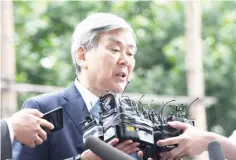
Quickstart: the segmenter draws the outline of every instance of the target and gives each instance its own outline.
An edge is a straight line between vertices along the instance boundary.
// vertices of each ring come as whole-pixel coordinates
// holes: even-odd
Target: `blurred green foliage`
[[[136,56],[136,66],[132,81],[128,88],[128,92],[152,93],[164,95],[185,95],[187,94],[184,58],[185,54],[184,31],[184,2],[144,1],[105,1],[101,2],[87,1],[31,1],[27,2],[19,1],[14,1],[14,12],[16,36],[17,78],[17,82],[62,86],[66,86],[74,80],[75,76],[75,72],[72,62],[70,53],[71,37],[76,24],[89,15],[95,12],[111,12],[120,16],[127,20],[135,30],[138,40],[138,52]],[[218,100],[218,103],[207,110],[208,124],[209,130],[221,132],[220,133],[227,136],[235,129],[236,119],[236,47],[236,9],[236,1],[210,1],[212,2],[202,1],[202,32],[204,59],[206,96],[215,96]],[[20,106],[26,98],[33,95],[24,94],[20,96]]]

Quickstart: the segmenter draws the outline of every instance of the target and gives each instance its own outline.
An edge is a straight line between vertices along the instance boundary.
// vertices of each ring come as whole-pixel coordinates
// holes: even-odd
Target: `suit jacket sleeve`
[[[1,120],[1,158],[2,160],[9,159],[12,157],[12,146],[10,136],[9,130],[6,122],[7,121]]]

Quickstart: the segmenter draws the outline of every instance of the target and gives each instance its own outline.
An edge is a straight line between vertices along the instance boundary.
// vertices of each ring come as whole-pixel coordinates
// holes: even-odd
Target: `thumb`
[[[35,109],[23,109],[22,111],[33,115],[41,118],[43,115],[39,110]]]
[[[144,154],[143,151],[138,151],[138,156],[139,158],[143,158]]]
[[[170,127],[178,129],[185,131],[189,126],[189,124],[177,121],[172,121],[174,122],[169,122],[167,123]]]
[[[116,146],[114,145],[118,144],[119,140],[120,139],[116,138],[113,139],[107,143],[113,146]]]

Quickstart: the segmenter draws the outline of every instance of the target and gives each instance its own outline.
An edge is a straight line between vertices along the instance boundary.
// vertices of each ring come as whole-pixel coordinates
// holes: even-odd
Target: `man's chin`
[[[124,90],[125,87],[121,86],[117,87],[115,87],[110,90],[109,91],[115,94],[122,94]]]

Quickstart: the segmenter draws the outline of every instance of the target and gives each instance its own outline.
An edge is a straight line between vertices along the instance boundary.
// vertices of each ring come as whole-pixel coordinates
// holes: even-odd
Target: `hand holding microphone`
[[[85,142],[85,145],[88,150],[84,151],[81,155],[77,155],[76,157],[72,157],[65,160],[68,160],[111,160],[135,160],[130,156],[129,156],[126,149],[126,153],[125,150],[124,152],[125,148],[130,148],[130,147],[132,148],[128,150],[133,150],[132,143],[130,144],[132,145],[125,145],[126,143],[130,143],[129,140],[126,141],[119,144],[118,145],[119,139],[116,138],[107,143],[106,143],[99,139],[91,136],[92,137],[88,137]],[[143,156],[143,154],[140,150],[138,153],[139,158]],[[137,144],[133,143],[134,144],[136,145]],[[116,145],[116,147],[113,146]]]
[[[91,136],[87,138],[85,144],[87,148],[88,148],[103,160],[134,160],[133,158],[119,150],[104,142],[97,138]]]

